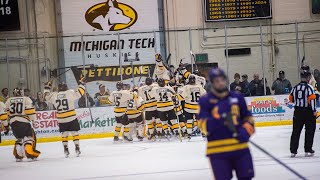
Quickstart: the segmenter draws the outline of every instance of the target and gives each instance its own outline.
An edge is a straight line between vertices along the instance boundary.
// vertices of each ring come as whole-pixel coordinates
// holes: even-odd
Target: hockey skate
[[[296,157],[297,153],[291,153],[291,158],[292,158]]]
[[[143,141],[144,137],[138,136],[137,137],[139,141]]]
[[[79,157],[81,153],[79,145],[76,145],[75,149],[76,157]]]
[[[120,140],[118,136],[114,136],[114,140],[112,141],[116,142],[119,142]]]
[[[315,152],[314,150],[309,150],[311,151],[305,152],[305,157],[313,157]]]
[[[123,136],[125,142],[132,142],[134,140],[132,138],[125,136]]]
[[[64,150],[65,158],[68,158],[70,154],[69,151],[68,147],[66,146],[64,146]]]
[[[169,130],[165,135],[165,137],[169,142],[172,137],[171,133],[170,132]]]
[[[16,162],[22,162],[24,160],[21,158],[16,158]]]

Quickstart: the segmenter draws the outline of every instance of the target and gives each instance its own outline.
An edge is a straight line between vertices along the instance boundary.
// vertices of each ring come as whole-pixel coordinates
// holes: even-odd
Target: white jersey
[[[182,107],[181,100],[180,100],[178,95],[175,96],[176,101],[174,103],[174,109],[177,115],[179,115],[183,114],[183,108]]]
[[[154,87],[150,93],[150,95],[151,97],[156,99],[157,101],[157,110],[163,112],[172,110],[174,107],[173,101],[172,98],[174,97],[175,93],[174,89],[173,88],[169,86],[162,87],[158,86],[160,87]]]
[[[4,103],[0,101],[0,121],[4,126],[8,126],[8,121],[7,123],[8,116],[7,109]],[[0,126],[1,128],[1,124]]]
[[[204,77],[196,75],[194,75],[196,79],[196,85],[202,85],[200,86],[205,87],[206,83],[206,79]]]
[[[7,109],[7,112],[9,116],[10,121],[10,124],[14,123],[15,121],[29,123],[35,120],[36,118],[36,114],[34,106],[33,108],[33,103],[31,99],[28,97],[12,97],[7,100],[5,105]]]
[[[155,73],[153,74],[155,74],[157,78],[161,78],[167,81],[171,80],[170,79],[170,75],[169,77],[170,73],[169,70],[165,67],[162,61],[156,61]]]
[[[119,90],[121,91],[116,90],[118,91],[113,91],[109,97],[109,100],[113,103],[115,104],[114,113],[115,113],[115,117],[120,117],[124,115],[127,109],[128,103],[129,100],[133,98],[133,93],[127,90]]]
[[[205,94],[206,94],[206,90],[200,85],[187,85],[183,87],[179,93],[181,96],[185,101],[185,106],[184,110],[189,113],[198,113],[199,109],[199,105],[198,104],[199,98]]]
[[[80,85],[77,90],[72,90],[72,89],[65,91],[56,92],[48,93],[45,89],[45,100],[53,105],[56,109],[57,114],[56,115],[57,119],[59,123],[67,123],[72,121],[76,119],[75,102],[77,100],[82,97],[85,93],[85,87],[82,85]]]
[[[145,85],[139,88],[138,91],[138,96],[141,97],[142,97],[145,110],[144,108],[144,110],[149,112],[151,111],[155,111],[157,108],[157,103],[156,99],[151,97],[150,93],[153,87],[154,89],[155,85],[153,83],[152,85],[148,86],[150,85]]]
[[[129,119],[133,119],[139,117],[141,114],[144,108],[143,101],[142,97],[137,96],[137,94],[134,94],[134,97],[128,101],[127,109],[126,114],[127,114]]]

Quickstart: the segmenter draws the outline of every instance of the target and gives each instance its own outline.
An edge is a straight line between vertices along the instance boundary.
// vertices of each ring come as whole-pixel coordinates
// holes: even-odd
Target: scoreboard
[[[20,30],[20,20],[19,15],[18,0],[0,0],[0,31],[15,31]]]
[[[259,19],[263,19],[272,18],[272,11],[271,0],[205,0],[205,8],[206,22],[222,21],[233,20],[238,20]]]

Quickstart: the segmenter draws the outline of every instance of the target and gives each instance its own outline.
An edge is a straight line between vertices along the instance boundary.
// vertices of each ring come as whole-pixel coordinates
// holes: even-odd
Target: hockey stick
[[[198,71],[198,68],[196,63],[195,56],[191,50],[190,53],[192,57],[196,70]],[[192,73],[193,73],[193,72],[192,71]]]
[[[288,166],[280,160],[279,159],[275,157],[263,148],[254,142],[253,141],[249,141],[252,145],[261,151],[275,161],[284,167],[292,173],[296,175],[298,177],[303,180],[306,180],[306,178],[304,177],[296,171]]]

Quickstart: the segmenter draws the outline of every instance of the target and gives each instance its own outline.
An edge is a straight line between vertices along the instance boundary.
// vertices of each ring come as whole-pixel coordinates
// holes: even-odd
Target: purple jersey
[[[248,150],[248,142],[250,137],[254,132],[253,120],[251,112],[248,108],[244,97],[240,94],[234,92],[230,92],[227,96],[221,99],[213,94],[212,92],[207,92],[209,93],[200,98],[199,102],[200,110],[199,114],[197,119],[200,119],[200,123],[199,127],[205,132],[207,133],[208,144],[207,147],[207,155],[214,156],[221,156],[232,153],[236,151],[244,150]]]

